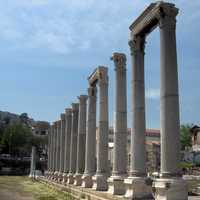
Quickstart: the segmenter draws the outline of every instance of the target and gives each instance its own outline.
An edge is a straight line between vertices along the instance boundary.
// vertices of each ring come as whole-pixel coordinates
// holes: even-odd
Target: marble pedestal
[[[58,175],[58,179],[57,177],[58,182],[62,182],[63,178],[63,173],[59,172]]]
[[[58,176],[59,172],[57,171],[55,171],[53,176],[53,180],[56,181],[58,180]]]
[[[187,185],[186,181],[181,178],[175,178],[171,179],[159,178],[161,179],[156,179],[153,184],[154,196],[155,200],[187,200],[188,198],[188,192]]]
[[[93,184],[92,175],[83,175],[82,178],[82,187],[87,188],[92,188]]]
[[[74,174],[70,174],[68,175],[68,179],[67,183],[70,184],[74,184]]]
[[[80,174],[75,174],[74,178],[75,176],[74,181],[74,185],[77,186],[81,186],[82,184],[82,176],[84,175]]]
[[[108,192],[114,195],[124,195],[125,193],[125,186],[124,182],[125,176],[111,176],[108,180],[108,184],[109,188]]]
[[[96,174],[96,175],[92,177],[93,183],[93,187],[91,187],[97,191],[107,191],[108,189],[107,176],[105,175],[100,174]]]
[[[147,183],[149,182],[147,178],[145,177],[128,177],[128,178],[124,180],[125,188],[126,192],[125,193],[125,198],[132,200],[133,198],[134,200],[141,199],[147,199],[152,197],[152,190],[151,183]]]
[[[62,178],[62,183],[65,185],[66,184],[68,180],[68,176],[67,173],[63,173]]]

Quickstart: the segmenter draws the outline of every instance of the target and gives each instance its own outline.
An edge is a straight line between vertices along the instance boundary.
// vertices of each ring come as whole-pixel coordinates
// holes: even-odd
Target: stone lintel
[[[108,74],[107,76],[108,71],[108,68],[104,66],[100,66],[98,67],[97,67],[94,71],[88,78],[89,83],[91,86],[95,86],[97,82],[103,80],[105,82],[109,81],[108,80]]]
[[[173,17],[174,17],[178,14],[178,10],[175,6],[174,4],[161,1],[158,1],[160,2],[150,4],[142,14],[133,22],[129,28],[131,31],[133,36],[136,35],[146,35],[152,31],[157,27],[160,18],[165,16],[166,15]]]

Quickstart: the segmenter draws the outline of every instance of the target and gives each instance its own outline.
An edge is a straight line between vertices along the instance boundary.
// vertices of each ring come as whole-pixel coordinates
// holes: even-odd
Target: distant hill
[[[27,113],[17,114],[5,111],[0,111],[0,126],[5,126],[11,123],[18,122],[19,122],[23,123],[29,126],[30,127],[35,127],[36,125],[40,123],[49,124],[48,122],[35,121],[34,119],[30,118],[29,117]]]

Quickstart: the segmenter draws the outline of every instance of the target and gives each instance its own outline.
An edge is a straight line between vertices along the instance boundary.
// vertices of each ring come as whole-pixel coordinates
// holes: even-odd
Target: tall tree
[[[30,128],[21,123],[15,123],[11,124],[5,128],[2,139],[2,143],[5,147],[5,150],[9,152],[10,154],[14,155],[18,155],[25,152],[29,149],[31,145],[30,142],[32,135]]]
[[[180,135],[181,145],[181,149],[184,150],[188,147],[191,147],[192,145],[192,139],[190,129],[191,129],[193,125],[191,124],[183,124],[182,126],[181,124],[180,131]]]

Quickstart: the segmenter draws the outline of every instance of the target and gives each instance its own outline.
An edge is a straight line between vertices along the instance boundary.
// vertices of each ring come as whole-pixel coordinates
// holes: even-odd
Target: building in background
[[[160,130],[154,129],[147,129],[146,132],[146,152],[147,164],[147,168],[148,172],[150,172],[159,171],[160,167]],[[109,157],[108,155],[110,165],[112,171],[113,161],[113,157],[114,139],[113,129],[112,126],[109,130]],[[128,161],[127,166],[127,170],[129,170],[130,166],[130,155],[131,137],[131,130],[129,127],[127,130],[127,159]],[[98,136],[98,132],[97,130],[97,134]]]

